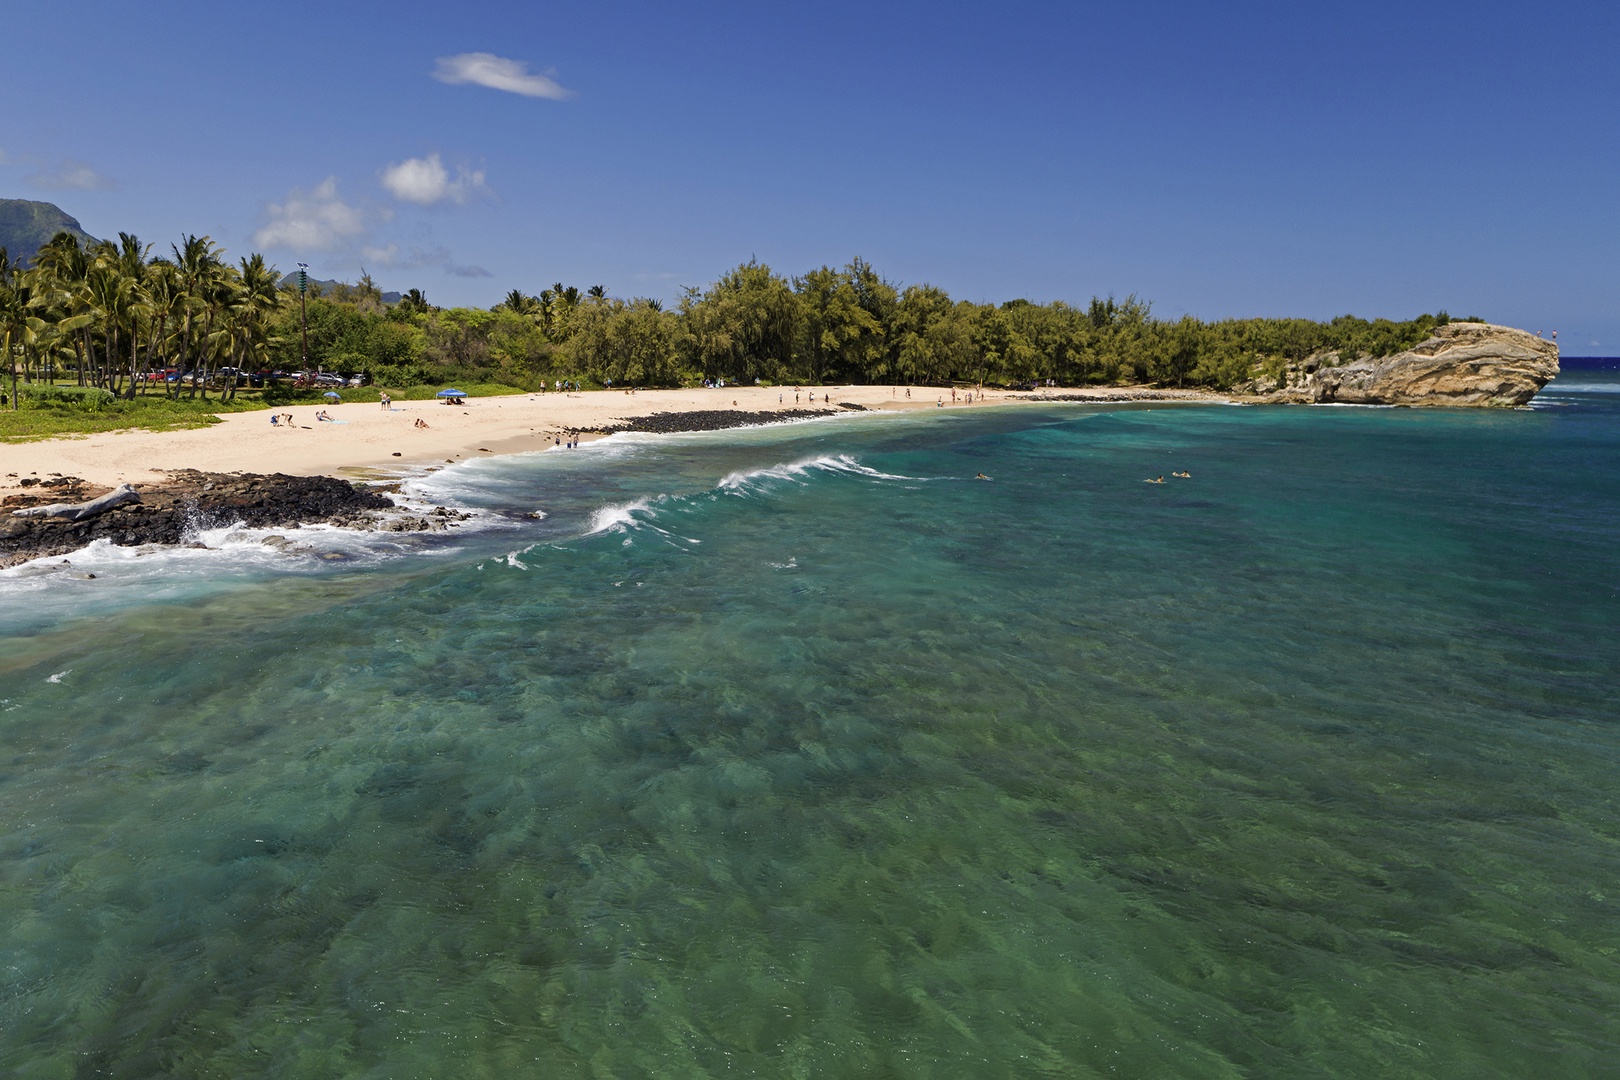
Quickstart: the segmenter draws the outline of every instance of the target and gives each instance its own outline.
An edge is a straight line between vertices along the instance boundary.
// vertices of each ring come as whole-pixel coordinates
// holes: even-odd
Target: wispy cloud
[[[308,193],[294,188],[281,204],[268,204],[266,211],[269,221],[253,235],[253,243],[262,246],[314,251],[328,251],[360,236],[366,231],[365,215],[361,210],[344,202],[338,195],[336,179],[330,176]]]
[[[482,170],[471,171],[458,165],[456,178],[452,181],[437,152],[422,158],[413,158],[397,163],[392,163],[381,171],[382,185],[398,199],[426,206],[446,200],[462,205],[471,195],[487,193]]]
[[[430,267],[438,268],[453,276],[468,278],[486,278],[494,276],[491,272],[480,266],[456,263],[448,249],[441,246],[430,248],[412,247],[402,251],[398,244],[390,243],[383,246],[368,246],[361,249],[361,256],[371,264],[393,269],[412,269]]]
[[[111,190],[114,186],[113,181],[98,172],[86,163],[65,158],[55,170],[42,170],[25,177],[26,182],[38,189],[51,191],[58,190],[79,190],[86,191]]]
[[[563,100],[573,96],[573,92],[563,87],[548,75],[528,73],[526,63],[482,52],[474,52],[439,58],[432,77],[447,84],[473,84],[524,96]]]

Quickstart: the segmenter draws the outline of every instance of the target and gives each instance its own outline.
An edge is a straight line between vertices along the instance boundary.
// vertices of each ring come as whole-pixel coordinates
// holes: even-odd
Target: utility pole
[[[305,297],[307,286],[307,276],[308,264],[299,262],[298,281],[300,299],[302,350],[302,364],[301,371],[308,371],[307,313]]]

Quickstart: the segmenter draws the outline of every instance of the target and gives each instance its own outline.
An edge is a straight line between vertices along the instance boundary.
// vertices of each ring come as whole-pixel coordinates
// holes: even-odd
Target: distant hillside
[[[40,247],[51,240],[58,232],[66,231],[75,235],[82,244],[93,244],[99,242],[83,230],[78,221],[52,203],[18,199],[0,199],[0,244],[16,262],[30,263]]]
[[[338,288],[353,289],[355,285],[335,280],[310,278],[308,283],[312,291],[318,291],[322,296],[331,297]],[[402,293],[395,291],[385,291],[381,293],[381,301],[386,305],[397,304],[402,298]],[[297,276],[295,272],[284,275],[280,282],[283,287],[290,285],[296,286]]]

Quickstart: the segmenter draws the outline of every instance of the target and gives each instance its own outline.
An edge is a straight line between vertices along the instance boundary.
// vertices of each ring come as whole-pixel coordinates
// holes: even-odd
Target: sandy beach
[[[207,428],[165,432],[127,431],[0,445],[0,493],[17,487],[21,478],[62,474],[102,485],[151,483],[170,470],[352,476],[383,470],[404,471],[489,454],[509,454],[545,448],[564,432],[609,426],[627,418],[662,413],[734,409],[749,412],[821,408],[826,394],[834,405],[846,402],[876,410],[936,409],[941,398],[946,409],[978,408],[1032,399],[1031,393],[988,390],[974,404],[952,403],[949,391],[920,388],[881,386],[815,387],[815,402],[789,388],[728,387],[723,389],[608,391],[473,398],[458,406],[429,401],[396,402],[387,411],[375,403],[288,406],[273,411],[294,416],[291,428],[269,424],[271,410],[226,414],[221,423]],[[1053,389],[1043,394],[1103,401],[1136,399],[1144,393],[1191,401],[1225,399],[1202,391],[1150,391],[1146,388]],[[323,410],[337,422],[316,421],[316,414]]]

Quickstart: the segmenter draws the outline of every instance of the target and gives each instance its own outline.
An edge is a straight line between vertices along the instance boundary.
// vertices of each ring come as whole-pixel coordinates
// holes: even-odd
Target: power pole
[[[305,297],[307,286],[307,276],[308,264],[299,262],[298,279],[300,302],[301,318],[302,362],[301,371],[308,371],[307,313]]]

